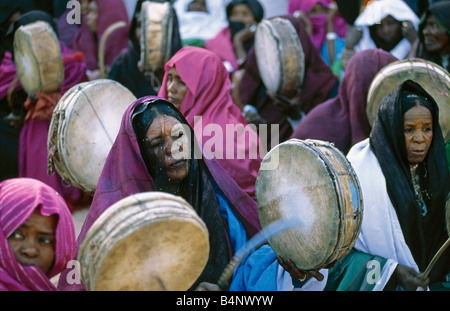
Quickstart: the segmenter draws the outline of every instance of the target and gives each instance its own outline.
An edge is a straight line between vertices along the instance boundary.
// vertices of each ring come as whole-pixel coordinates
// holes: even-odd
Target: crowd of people
[[[205,224],[209,234],[209,257],[203,272],[187,290],[285,291],[300,290],[336,291],[341,290],[450,290],[450,247],[444,251],[429,274],[422,276],[433,257],[449,237],[450,145],[448,134],[443,132],[442,105],[450,105],[450,86],[444,80],[440,98],[432,97],[419,80],[405,79],[382,99],[371,125],[366,111],[369,89],[378,72],[393,63],[414,58],[439,66],[450,79],[450,0],[285,0],[275,7],[270,0],[157,0],[148,2],[168,4],[170,18],[159,26],[169,29],[162,38],[168,56],[149,69],[141,64],[148,49],[142,29],[148,26],[142,14],[144,0],[27,1],[3,0],[0,8],[0,291],[87,290],[83,283],[70,283],[68,263],[75,260],[88,231],[108,207],[131,195],[151,191],[167,192],[181,197],[190,204]],[[227,287],[220,287],[219,280],[233,256],[263,230],[258,215],[257,179],[264,157],[270,149],[292,139],[314,139],[331,143],[349,160],[358,178],[364,206],[362,224],[352,249],[343,257],[316,271],[302,271],[288,258],[281,258],[267,242],[251,251],[236,268]],[[120,83],[137,98],[124,112],[118,133],[108,154],[94,193],[88,193],[68,183],[56,172],[48,174],[47,141],[53,110],[66,91],[79,83],[107,79]],[[14,35],[20,28],[38,21],[47,22],[56,34],[63,64],[64,80],[58,91],[29,93],[21,86],[15,55]],[[258,24],[279,20],[287,20],[301,52],[302,82],[287,92],[271,93],[263,78],[257,51],[266,46],[257,37]],[[73,214],[79,210],[88,210],[80,232],[75,232]],[[381,265],[377,283],[368,277],[373,260]],[[119,22],[123,24],[109,34],[108,29]]]

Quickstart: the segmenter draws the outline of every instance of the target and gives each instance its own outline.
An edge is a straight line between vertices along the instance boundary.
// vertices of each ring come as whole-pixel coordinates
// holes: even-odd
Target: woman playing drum
[[[450,188],[450,175],[445,154],[443,137],[438,120],[438,107],[434,99],[417,83],[407,80],[382,100],[369,138],[355,145],[347,156],[358,175],[361,185],[365,209],[361,232],[355,245],[355,249],[361,252],[378,256],[384,260],[376,280],[367,279],[351,282],[345,287],[354,290],[371,284],[372,289],[396,290],[400,287],[406,290],[415,290],[419,287],[425,288],[430,283],[430,288],[439,287],[439,283],[444,282],[450,266],[450,251],[447,249],[431,271],[428,279],[424,280],[419,277],[419,271],[424,271],[434,255],[448,237],[445,222],[445,204]],[[360,268],[367,269],[365,260]]]
[[[132,194],[150,191],[163,191],[183,197],[196,211],[208,227],[210,244],[210,259],[203,273],[193,286],[194,289],[202,281],[215,283],[233,254],[250,237],[256,234],[260,229],[255,201],[244,192],[240,188],[215,159],[198,158],[198,151],[193,131],[179,111],[167,101],[156,97],[148,96],[135,101],[124,114],[118,135],[105,163],[92,204],[78,239],[78,246],[82,242],[88,230],[99,216],[114,203]],[[60,287],[71,287],[66,281],[68,270],[60,278]],[[75,289],[82,289],[85,287],[73,285]]]
[[[33,96],[29,94],[24,104],[27,114],[20,134],[19,143],[19,176],[36,178],[42,181],[56,190],[63,196],[71,209],[75,209],[79,205],[84,205],[91,199],[86,194],[76,187],[68,187],[58,174],[48,175],[47,170],[47,149],[46,151],[48,131],[53,110],[59,100],[66,91],[74,85],[87,80],[86,71],[86,65],[80,52],[74,53],[62,43],[59,41],[55,44],[54,40],[48,40],[46,46],[53,46],[60,45],[60,55],[61,65],[58,70],[63,71],[63,80],[59,90],[48,92],[38,91]],[[51,16],[43,11],[30,11],[22,16],[13,23],[8,31],[7,39],[13,41],[14,35],[21,26],[25,26],[38,21],[42,21],[50,24],[56,34],[58,32]],[[26,57],[18,59],[14,57],[16,67],[20,66],[22,68],[37,67],[41,64],[30,63],[28,67],[26,60],[39,58],[30,52],[21,54]],[[27,77],[28,81],[35,82],[38,87],[41,76]],[[42,50],[36,49],[39,57],[44,56]],[[34,70],[34,72],[39,72],[39,70]],[[24,62],[19,64],[16,62]],[[29,51],[25,50],[20,52]]]

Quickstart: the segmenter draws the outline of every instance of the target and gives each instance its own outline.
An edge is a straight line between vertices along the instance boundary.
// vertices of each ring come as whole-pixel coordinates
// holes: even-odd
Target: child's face
[[[53,266],[55,253],[55,233],[57,221],[56,215],[47,216],[47,217],[39,215],[39,209],[36,209],[26,222],[18,228],[8,237],[8,241],[14,253],[16,260],[24,266],[29,266],[33,265],[38,267],[46,274],[48,274]]]

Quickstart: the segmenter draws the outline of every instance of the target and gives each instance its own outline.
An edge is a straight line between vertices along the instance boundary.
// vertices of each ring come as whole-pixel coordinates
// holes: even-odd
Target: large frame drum
[[[129,196],[112,205],[97,219],[87,233],[80,247],[78,258],[80,264],[82,280],[87,289],[96,291],[109,290],[119,291],[128,290],[160,290],[183,291],[189,289],[199,277],[206,266],[209,255],[209,235],[205,224],[190,205],[183,198],[163,192],[146,192]]]
[[[366,112],[370,126],[374,124],[379,104],[384,97],[405,81],[410,79],[420,84],[434,99],[439,107],[439,121],[445,142],[450,139],[450,74],[442,67],[434,63],[419,58],[408,60],[401,60],[391,63],[380,70],[374,78],[369,88],[367,100]]]
[[[336,148],[332,144],[317,140],[307,140],[291,139],[276,146],[264,157],[263,161],[276,161],[272,157],[278,157],[278,168],[271,170],[260,170],[256,183],[256,194],[260,221],[263,228],[275,222],[283,219],[290,220],[294,219],[299,221],[302,225],[286,230],[269,239],[269,243],[275,252],[284,260],[291,259],[298,269],[304,271],[318,270],[343,257],[352,249],[360,232],[363,213],[362,194],[357,176],[346,157]]]
[[[255,34],[254,47],[257,64],[260,75],[269,95],[273,96],[279,93],[288,95],[292,94],[303,84],[305,64],[303,48],[299,37],[293,25],[288,19],[280,18],[266,19],[258,24]]]
[[[173,25],[173,13],[170,3],[166,2],[162,3],[150,1],[143,1],[140,14],[141,26],[140,40],[141,48],[141,53],[138,65],[141,68],[146,72],[153,72],[159,69],[163,69],[166,62],[170,59]]]
[[[110,149],[118,134],[123,114],[129,105],[135,101],[136,97],[126,88],[116,81],[105,79],[97,79],[89,82],[85,82],[75,85],[66,92],[55,107],[50,124],[47,143],[48,153],[48,166],[49,174],[53,173],[55,168],[59,175],[70,184],[77,187],[90,194],[94,194],[105,161]]]
[[[48,93],[60,91],[62,85],[64,80],[64,68],[59,41],[53,29],[47,22],[41,21],[37,21],[18,28],[15,33],[13,46],[14,50],[14,61],[21,84],[26,93],[33,97],[35,93],[40,92]]]

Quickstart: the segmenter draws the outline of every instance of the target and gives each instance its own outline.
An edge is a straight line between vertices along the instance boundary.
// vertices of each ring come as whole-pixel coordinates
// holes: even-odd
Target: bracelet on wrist
[[[337,34],[334,32],[330,32],[326,34],[326,39],[329,40],[335,40],[337,38]]]

